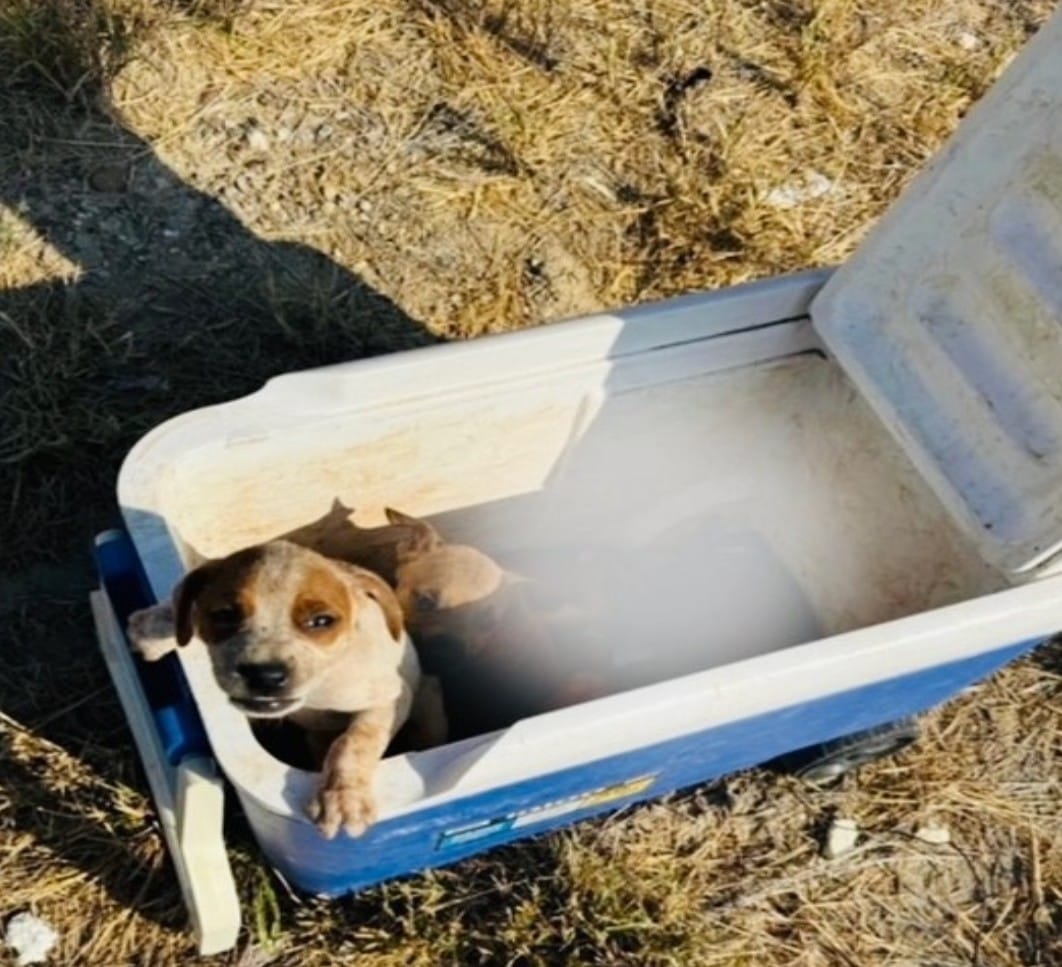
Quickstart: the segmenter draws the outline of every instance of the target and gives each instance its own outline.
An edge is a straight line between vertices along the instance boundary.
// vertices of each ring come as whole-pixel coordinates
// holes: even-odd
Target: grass
[[[526,325],[842,260],[1051,9],[1048,2],[880,0],[547,3],[534,0],[0,0],[0,608],[5,645],[0,690],[0,917],[30,908],[56,923],[63,938],[57,964],[185,964],[192,955],[176,888],[118,705],[92,643],[85,596],[93,580],[86,552],[93,533],[115,521],[114,476],[124,452],[148,428],[176,412],[252,390],[274,372]],[[331,904],[290,896],[266,871],[237,815],[229,837],[246,915],[239,949],[217,963],[250,964],[938,964],[1047,965],[1062,959],[1059,787],[1059,649],[1020,662],[929,718],[925,742],[827,793],[812,794],[791,779],[757,771]],[[855,854],[831,863],[819,858],[819,836],[835,811],[857,817],[867,837]],[[954,844],[933,849],[910,836],[930,816],[950,826]],[[778,190],[814,184],[820,192],[791,205]]]

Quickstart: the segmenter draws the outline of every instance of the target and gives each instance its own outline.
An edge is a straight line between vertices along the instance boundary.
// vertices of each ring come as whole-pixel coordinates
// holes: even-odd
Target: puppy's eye
[[[310,629],[317,630],[328,628],[334,625],[338,619],[333,615],[326,613],[320,613],[312,616],[305,622],[305,626]]]
[[[414,607],[417,612],[430,612],[436,610],[439,604],[438,594],[433,591],[418,591],[413,593],[413,601]]]
[[[213,624],[220,626],[228,627],[237,626],[242,623],[244,617],[242,611],[238,606],[231,605],[212,609],[208,613],[208,617]]]

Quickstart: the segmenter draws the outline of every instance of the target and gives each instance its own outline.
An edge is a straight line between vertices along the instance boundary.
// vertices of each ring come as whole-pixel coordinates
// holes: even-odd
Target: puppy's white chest
[[[408,712],[409,699],[416,690],[420,675],[419,663],[408,636],[404,635],[401,647],[397,649],[393,641],[388,641],[382,654],[377,654],[374,660],[367,660],[367,656],[358,656],[334,665],[316,688],[308,695],[299,715],[299,724],[304,724],[301,718],[304,714],[350,714],[370,708],[377,708],[394,704],[402,720]]]

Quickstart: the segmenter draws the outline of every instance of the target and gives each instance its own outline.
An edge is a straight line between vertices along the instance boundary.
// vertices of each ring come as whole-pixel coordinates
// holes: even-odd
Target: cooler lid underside
[[[837,271],[811,305],[811,316],[822,339],[958,520],[980,541],[986,561],[1010,573],[1034,570],[1062,549],[1062,15],[1054,16],[963,123],[937,159],[910,186],[846,265]]]

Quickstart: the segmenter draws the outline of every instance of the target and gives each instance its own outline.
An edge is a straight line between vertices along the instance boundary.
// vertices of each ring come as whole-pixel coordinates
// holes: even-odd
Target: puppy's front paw
[[[152,662],[158,660],[176,648],[176,640],[175,619],[172,604],[167,601],[132,613],[128,619],[127,630],[134,651],[147,661]]]
[[[360,836],[376,820],[376,805],[370,786],[365,781],[344,785],[322,784],[315,797],[308,807],[308,814],[326,838],[333,839],[341,828],[351,836]]]

